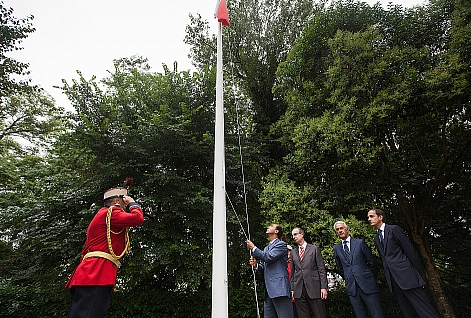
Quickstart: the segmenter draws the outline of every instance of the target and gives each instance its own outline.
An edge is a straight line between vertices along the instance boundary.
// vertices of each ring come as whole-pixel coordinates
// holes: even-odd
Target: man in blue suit
[[[339,274],[345,279],[347,293],[349,297],[357,318],[368,318],[368,310],[373,318],[386,318],[381,304],[379,293],[380,289],[376,281],[376,277],[379,270],[378,264],[370,249],[363,239],[355,239],[350,236],[348,227],[346,223],[342,221],[337,221],[334,225],[334,229],[341,240],[338,244],[334,246],[334,256]]]
[[[409,239],[399,226],[386,224],[386,216],[383,210],[377,209],[373,209],[368,212],[368,220],[371,226],[375,227],[379,231],[374,238],[376,248],[381,256],[386,278],[390,291],[394,292],[397,300],[406,318],[417,318],[421,317],[434,318],[439,318],[438,314],[426,296],[424,289],[425,281],[423,278],[421,262]]]
[[[282,227],[276,224],[273,224],[267,227],[266,233],[270,241],[269,245],[264,248],[263,251],[256,247],[251,241],[247,240],[247,248],[251,250],[253,254],[250,260],[250,265],[254,267],[257,272],[263,272],[265,284],[264,311],[264,318],[294,318],[292,303],[290,296],[290,284],[288,280],[287,265],[287,254],[288,252],[286,242],[280,240],[283,233]],[[257,259],[260,262],[257,264]]]

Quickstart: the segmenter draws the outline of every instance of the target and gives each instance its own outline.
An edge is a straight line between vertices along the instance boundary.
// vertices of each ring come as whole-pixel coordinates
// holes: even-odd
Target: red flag
[[[218,22],[220,22],[224,25],[226,26],[230,26],[230,24],[227,7],[225,0],[220,0],[217,6],[215,15],[218,19]]]

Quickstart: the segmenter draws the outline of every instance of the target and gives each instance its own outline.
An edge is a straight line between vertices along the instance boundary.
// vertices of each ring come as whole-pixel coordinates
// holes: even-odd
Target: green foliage
[[[28,251],[37,257],[34,268],[25,263],[27,274],[21,274],[25,283],[15,280],[21,273],[7,269],[4,289],[17,288],[16,293],[35,277],[48,282],[50,292],[64,297],[55,297],[55,305],[25,302],[9,307],[10,315],[21,316],[26,306],[32,310],[40,305],[45,308],[60,307],[53,312],[63,317],[68,299],[63,286],[78,260],[88,224],[99,206],[104,189],[121,185],[127,175],[136,179],[130,193],[140,201],[145,211],[146,225],[132,231],[131,238],[133,250],[120,270],[117,288],[128,299],[121,305],[128,306],[133,303],[132,290],[164,290],[176,297],[191,298],[206,297],[210,278],[211,189],[212,185],[211,158],[212,142],[211,136],[212,124],[211,106],[213,102],[214,73],[179,73],[166,70],[166,74],[153,74],[148,72],[146,61],[140,58],[116,60],[116,72],[103,82],[105,90],[100,89],[95,80],[87,81],[82,77],[70,85],[65,82],[63,89],[76,107],[77,113],[71,116],[69,133],[58,136],[51,151],[47,156],[47,164],[24,167],[28,175],[23,179],[35,181],[28,196],[20,195],[19,190],[27,191],[24,186],[12,184],[12,188],[23,202],[8,202],[9,210],[2,213],[2,230],[17,247],[13,256],[4,259],[10,263],[14,257],[20,257]],[[56,269],[45,271],[56,279],[48,279],[40,271],[46,268]],[[44,288],[38,285],[38,293]],[[39,301],[33,296],[30,301]]]
[[[174,292],[163,290],[154,289],[148,290],[144,290],[140,288],[135,288],[137,289],[124,293],[117,292],[112,294],[110,309],[107,314],[107,317],[114,318],[140,317],[159,318],[170,317],[174,318],[181,317],[190,317],[201,318],[210,316],[210,290],[203,290],[189,294],[182,292]]]
[[[304,206],[313,206],[324,214],[339,218],[351,215],[364,220],[368,207],[383,207],[389,215],[388,222],[398,222],[408,231],[424,262],[427,276],[435,278],[437,269],[446,274],[450,263],[459,264],[450,248],[448,225],[468,230],[469,209],[460,206],[469,206],[468,186],[469,170],[469,84],[467,66],[463,61],[466,51],[448,50],[451,44],[462,48],[460,42],[450,42],[450,20],[449,2],[441,2],[411,9],[391,5],[385,10],[359,3],[348,1],[337,3],[316,15],[288,55],[287,60],[280,64],[275,92],[287,102],[287,110],[275,126],[282,136],[280,140],[288,151],[283,164],[273,170],[261,198],[266,214],[273,218],[271,202],[288,202],[285,191],[276,191],[270,180],[285,180],[282,184],[289,184],[289,192],[300,204],[290,208],[295,213],[281,217],[290,224],[302,219],[299,214],[307,210],[306,217],[308,221],[323,224],[322,217],[312,218],[312,214]],[[442,311],[449,309],[440,294],[440,282],[431,279],[431,287],[437,292],[434,296]],[[460,268],[459,277],[466,281],[466,270]],[[310,226],[315,235],[323,235],[315,226]],[[466,243],[470,238],[469,233],[464,235]],[[432,254],[436,262],[434,267],[431,260]],[[328,242],[326,237],[317,241]],[[320,245],[329,250],[330,245]],[[448,252],[441,249],[448,245]]]
[[[23,49],[19,44],[31,33],[35,31],[31,22],[34,16],[18,19],[13,14],[13,9],[5,7],[3,1],[0,1],[0,128],[0,153],[3,157],[13,153],[21,154],[22,151],[37,152],[40,145],[44,146],[49,140],[62,126],[61,118],[63,110],[54,105],[52,98],[39,88],[30,86],[28,80],[17,79],[28,74],[28,64],[19,62],[8,56],[9,52]],[[8,159],[4,164],[9,165]],[[25,147],[25,142],[30,145]]]
[[[259,158],[267,164],[259,165],[266,170],[282,157],[282,150],[269,128],[284,113],[285,105],[282,100],[274,97],[272,90],[275,80],[276,70],[280,62],[284,61],[288,52],[314,12],[323,6],[323,2],[316,4],[312,1],[300,0],[279,0],[270,2],[258,0],[234,0],[227,3],[231,21],[231,26],[223,29],[223,57],[225,72],[225,76],[228,82],[225,87],[235,87],[236,91],[232,91],[226,96],[234,96],[236,100],[250,115],[250,133],[253,144],[260,152]],[[209,27],[207,22],[203,21],[200,16],[190,16],[191,22],[187,29],[186,43],[191,45],[190,55],[199,70],[215,66],[216,40],[214,36],[210,37],[208,31]]]
[[[24,91],[28,91],[29,87],[29,80],[23,80],[17,81],[14,77],[17,75],[24,75],[28,74],[27,70],[28,64],[19,62],[8,56],[8,52],[22,49],[19,45],[29,34],[35,31],[31,23],[33,16],[20,19],[13,16],[13,8],[9,8],[5,7],[3,1],[0,1],[0,85],[0,102],[3,103],[2,99],[6,96]]]
[[[147,72],[146,60],[135,58],[116,61],[116,72],[103,82],[108,88],[106,92],[101,92],[96,84],[82,79],[70,86],[66,84],[63,88],[70,97],[76,96],[77,115],[74,119],[76,127],[74,136],[68,143],[70,149],[81,147],[91,154],[94,162],[91,173],[101,175],[94,191],[98,197],[105,188],[121,184],[125,176],[132,176],[135,181],[130,193],[140,199],[145,211],[146,225],[134,231],[133,236],[143,249],[136,248],[132,256],[143,260],[145,266],[132,267],[130,262],[119,270],[127,280],[123,281],[123,289],[128,283],[180,291],[192,291],[209,278],[204,274],[210,252],[207,236],[211,223],[211,178],[206,171],[210,165],[211,140],[207,138],[211,125],[210,109],[211,101],[209,82],[213,77],[212,73],[196,74],[171,72],[167,69],[165,74],[154,74]],[[149,277],[159,277],[152,279],[145,283]]]
[[[46,147],[56,135],[60,133],[64,126],[63,117],[63,109],[56,106],[51,97],[41,90],[33,89],[27,93],[20,93],[2,97],[0,101],[0,145],[4,151],[11,150],[15,151],[21,149],[32,152],[38,151],[41,147]]]
[[[343,318],[356,317],[352,307],[349,299],[346,293],[346,289],[344,284],[337,283],[336,288],[329,290],[328,297],[326,301],[327,317]]]
[[[248,262],[243,264],[243,268],[241,270],[246,274],[238,286],[234,284],[229,285],[229,317],[255,317],[257,312],[255,301],[255,291],[252,273],[246,265]],[[264,283],[262,277],[256,277],[257,289],[257,295],[259,303],[258,305],[260,314],[263,315]]]
[[[15,172],[9,175],[9,179],[2,183],[2,192],[1,203],[8,208],[2,210],[0,216],[2,220],[0,231],[2,235],[2,245],[8,247],[9,253],[1,253],[0,264],[0,274],[2,278],[0,282],[0,300],[3,305],[0,312],[1,316],[9,317],[32,316],[41,316],[56,317],[61,315],[56,315],[67,303],[64,290],[57,291],[56,284],[62,284],[61,271],[52,260],[61,254],[61,248],[54,242],[61,242],[54,231],[56,227],[52,219],[48,219],[50,212],[43,201],[44,193],[40,180],[44,180],[48,172],[43,160],[34,156],[25,156],[20,159],[14,159]]]

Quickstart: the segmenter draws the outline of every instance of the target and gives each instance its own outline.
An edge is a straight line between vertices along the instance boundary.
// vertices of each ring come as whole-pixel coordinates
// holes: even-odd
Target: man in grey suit
[[[386,318],[381,304],[379,293],[380,289],[376,281],[376,277],[379,270],[378,264],[370,249],[363,239],[358,239],[352,238],[349,234],[349,229],[346,223],[342,221],[337,221],[334,225],[334,229],[341,241],[333,247],[334,257],[339,273],[344,279],[346,283],[346,289],[357,318],[368,318],[368,310],[373,318]]]
[[[325,298],[327,300],[328,292],[327,290],[328,286],[327,275],[324,262],[319,248],[315,245],[307,243],[304,238],[304,232],[301,228],[297,227],[292,230],[292,236],[298,247],[291,252],[292,261],[291,288],[293,291],[297,311],[299,318],[310,318],[312,313],[315,318],[326,318]]]
[[[292,302],[290,295],[290,285],[288,280],[287,263],[287,256],[288,252],[286,242],[280,240],[283,233],[282,227],[277,224],[273,224],[267,227],[266,233],[270,241],[269,245],[264,248],[263,251],[256,247],[251,241],[247,240],[247,248],[251,250],[253,254],[250,260],[250,265],[255,268],[257,272],[263,272],[265,284],[264,313],[265,318],[294,318]],[[261,261],[257,264],[257,260]]]
[[[434,318],[439,318],[439,316],[427,297],[424,290],[425,282],[423,278],[421,262],[409,239],[399,226],[386,224],[386,216],[383,210],[377,209],[373,209],[368,212],[368,220],[371,226],[375,227],[378,231],[374,239],[376,247],[381,256],[386,278],[390,291],[394,292],[397,300],[406,318],[417,318],[421,317]]]

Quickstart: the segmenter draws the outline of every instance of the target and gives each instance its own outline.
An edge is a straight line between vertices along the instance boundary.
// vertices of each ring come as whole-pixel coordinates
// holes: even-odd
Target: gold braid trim
[[[129,252],[130,248],[129,232],[129,228],[127,227],[124,229],[126,230],[125,235],[125,246],[123,252],[118,257],[114,252],[112,246],[111,237],[111,233],[116,234],[117,234],[121,233],[124,228],[120,231],[117,233],[111,231],[111,222],[112,207],[109,207],[106,218],[107,232],[107,238],[109,251],[111,256],[116,259],[119,260],[125,255]]]
[[[103,258],[109,260],[115,264],[118,268],[120,265],[120,261],[108,253],[100,251],[94,251],[90,252],[87,252],[89,253],[85,254],[82,260],[82,262],[86,260],[86,259],[90,257],[94,257]]]

